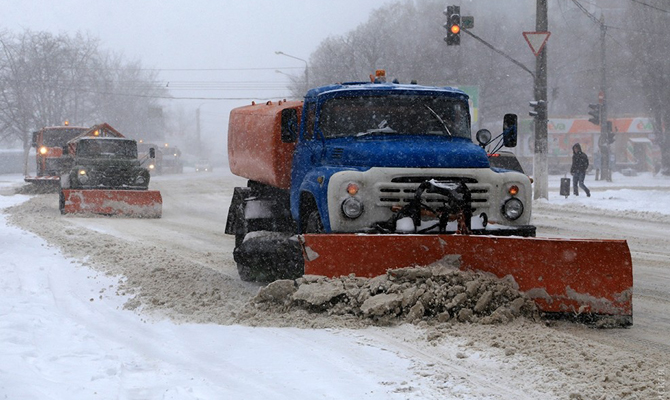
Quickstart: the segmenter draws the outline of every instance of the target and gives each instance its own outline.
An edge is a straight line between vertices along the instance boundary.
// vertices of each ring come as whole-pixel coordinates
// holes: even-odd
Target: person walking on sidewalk
[[[586,175],[586,171],[589,165],[588,156],[584,153],[583,153],[580,145],[581,144],[577,143],[572,146],[573,152],[571,169],[570,171],[573,177],[573,191],[575,196],[579,195],[578,187],[582,188],[588,197],[590,197],[590,190],[585,186],[584,181]]]

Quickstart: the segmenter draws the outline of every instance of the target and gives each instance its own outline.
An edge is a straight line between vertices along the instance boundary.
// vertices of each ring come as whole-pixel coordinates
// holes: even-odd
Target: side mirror
[[[517,143],[517,114],[505,114],[503,122],[503,143],[505,147],[516,147]]]
[[[153,147],[149,149],[149,157],[152,159],[156,158],[155,157],[155,147],[154,149]]]
[[[33,131],[32,136],[31,147],[37,147],[37,139],[40,132],[38,131],[34,132]]]
[[[64,155],[68,155],[69,153],[69,145],[66,144],[66,145],[62,147],[62,154]]]
[[[281,141],[284,143],[293,143],[297,140],[298,128],[298,122],[297,111],[291,108],[287,108],[282,110],[281,115]]]

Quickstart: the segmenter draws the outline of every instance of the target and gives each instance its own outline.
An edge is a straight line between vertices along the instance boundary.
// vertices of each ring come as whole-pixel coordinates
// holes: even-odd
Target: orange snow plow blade
[[[567,239],[507,237],[460,235],[377,235],[355,234],[301,234],[301,240],[305,262],[305,274],[337,277],[352,274],[362,277],[371,277],[385,274],[388,269],[429,265],[448,255],[461,255],[461,269],[477,270],[492,273],[500,278],[511,276],[518,285],[520,290],[535,301],[541,311],[548,313],[567,313],[583,315],[616,316],[632,323],[632,292],[633,284],[631,255],[626,240]]]
[[[159,191],[149,190],[115,190],[93,189],[80,190],[70,189],[65,189],[61,191],[60,208],[62,214],[89,214],[118,215],[147,218],[160,218],[162,214],[162,198]]]

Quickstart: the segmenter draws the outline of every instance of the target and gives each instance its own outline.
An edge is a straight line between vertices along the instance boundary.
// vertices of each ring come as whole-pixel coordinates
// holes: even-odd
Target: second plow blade
[[[492,273],[500,278],[511,276],[521,291],[534,300],[543,313],[591,317],[595,320],[610,316],[615,317],[619,326],[632,324],[632,295],[633,283],[631,253],[625,240],[568,239],[451,235],[378,235],[356,234],[301,234],[306,274],[336,277],[352,274],[362,277],[371,277],[385,274],[388,269],[416,266],[425,266],[438,261],[448,255],[461,255],[461,269],[477,270]]]
[[[159,191],[151,190],[131,190],[77,189],[62,189],[60,197],[60,209],[62,214],[86,214],[119,215],[132,217],[149,218],[160,218],[162,214],[162,197]]]

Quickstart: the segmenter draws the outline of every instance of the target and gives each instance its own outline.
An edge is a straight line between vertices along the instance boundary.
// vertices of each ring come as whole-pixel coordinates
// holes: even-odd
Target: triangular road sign
[[[551,33],[549,32],[523,32],[523,35],[530,47],[535,56],[539,55],[547,41]]]

